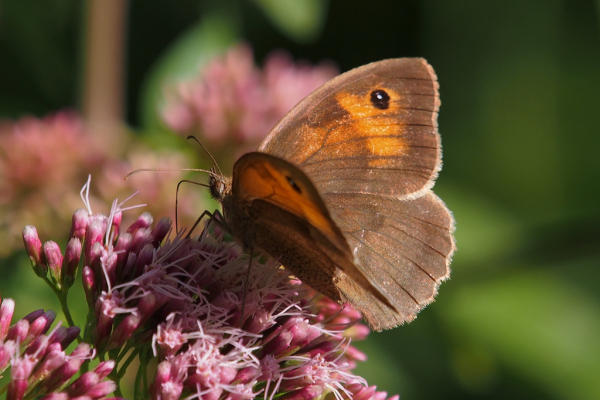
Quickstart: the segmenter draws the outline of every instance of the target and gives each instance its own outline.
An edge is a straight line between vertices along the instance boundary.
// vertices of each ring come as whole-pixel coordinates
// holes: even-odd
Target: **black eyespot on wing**
[[[300,188],[291,177],[287,176],[286,179],[287,177],[288,182],[296,192],[301,193],[302,193],[301,189]]]
[[[385,90],[384,90],[379,89],[372,91],[370,95],[370,99],[373,106],[378,109],[384,110],[389,108],[389,105],[390,97],[388,94]]]

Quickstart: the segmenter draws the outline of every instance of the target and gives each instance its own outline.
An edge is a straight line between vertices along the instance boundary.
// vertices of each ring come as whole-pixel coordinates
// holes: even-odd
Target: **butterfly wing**
[[[413,319],[418,311],[433,300],[440,282],[448,277],[450,258],[454,249],[453,234],[454,220],[442,201],[430,191],[441,165],[441,149],[436,117],[440,105],[437,79],[433,70],[423,59],[395,59],[369,64],[339,76],[316,91],[296,106],[270,133],[258,150],[283,158],[300,167],[320,192],[333,219],[344,235],[354,255],[357,267],[393,306],[387,305],[343,271],[335,282],[343,300],[350,302],[362,312],[370,326],[376,330],[387,329]]]
[[[454,224],[453,217],[444,204],[435,194],[429,192],[418,199],[403,201],[393,198],[360,194],[330,194],[324,196],[334,219],[346,237],[357,258],[360,270],[382,290],[383,294],[394,305],[395,311],[355,283],[350,277],[342,276],[338,285],[343,299],[359,309],[371,327],[376,330],[388,329],[414,319],[418,311],[433,301],[440,283],[448,278],[450,260],[455,247],[453,238]]]
[[[432,186],[441,165],[440,139],[437,130],[437,113],[440,105],[437,79],[433,70],[424,59],[404,58],[380,61],[352,70],[333,79],[299,103],[273,129],[257,150],[280,157],[300,167],[311,179],[321,193],[368,193],[386,195],[401,198],[416,198]]]
[[[226,218],[230,221],[234,236],[242,239],[247,245],[260,247],[271,255],[280,256],[282,263],[300,279],[314,288],[334,299],[339,300],[341,294],[334,290],[332,280],[338,278],[342,272],[378,300],[389,307],[393,307],[391,301],[383,295],[382,289],[375,286],[356,264],[354,255],[346,239],[332,218],[321,196],[309,179],[301,170],[284,160],[268,154],[255,152],[246,154],[239,159],[234,166],[231,197],[223,203]]]

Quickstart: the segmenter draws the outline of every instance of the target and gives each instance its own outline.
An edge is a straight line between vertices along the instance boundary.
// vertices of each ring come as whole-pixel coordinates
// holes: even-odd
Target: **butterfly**
[[[224,221],[231,233],[247,249],[260,249],[281,261],[282,265],[303,282],[335,301],[350,304],[360,311],[368,325],[377,332],[414,320],[418,311],[434,300],[441,282],[449,278],[449,265],[454,248],[454,218],[444,203],[431,190],[441,166],[441,150],[437,119],[440,104],[437,78],[431,66],[421,58],[401,58],[380,61],[354,69],[331,80],[296,105],[271,131],[256,151],[242,156],[235,163],[231,179],[213,172],[209,179],[210,194],[222,204]]]

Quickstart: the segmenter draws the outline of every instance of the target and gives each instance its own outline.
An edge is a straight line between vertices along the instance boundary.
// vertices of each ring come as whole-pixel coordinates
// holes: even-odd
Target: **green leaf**
[[[299,42],[305,43],[310,42],[317,38],[324,26],[326,20],[328,5],[328,0],[254,0],[255,4],[264,12],[268,19],[284,33],[292,39]]]

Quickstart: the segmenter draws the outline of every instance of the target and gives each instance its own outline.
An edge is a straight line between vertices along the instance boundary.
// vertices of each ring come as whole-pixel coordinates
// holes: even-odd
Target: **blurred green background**
[[[258,63],[273,49],[287,49],[295,59],[332,60],[344,71],[369,62],[391,57],[418,56],[428,59],[438,74],[442,104],[439,120],[444,149],[444,166],[435,189],[455,214],[457,246],[451,280],[443,284],[436,302],[423,311],[412,324],[370,336],[367,341],[355,344],[370,356],[356,371],[381,390],[410,399],[600,399],[600,24],[600,0],[379,1],[259,0],[252,1],[134,0],[125,3],[124,65],[126,122],[141,135],[157,135],[155,95],[161,78],[194,72],[199,62],[242,38],[252,45]],[[87,18],[90,2],[74,0],[0,0],[0,118],[17,118],[27,114],[40,116],[65,108],[81,109]],[[0,261],[0,290],[3,296],[17,299],[17,316],[48,306],[21,252]]]

